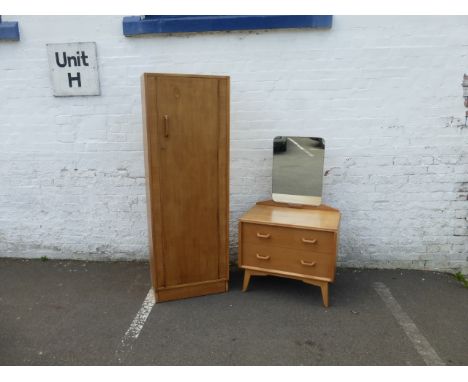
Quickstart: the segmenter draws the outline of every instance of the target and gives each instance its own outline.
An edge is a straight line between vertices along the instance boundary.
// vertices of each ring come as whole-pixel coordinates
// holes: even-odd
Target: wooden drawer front
[[[290,228],[281,227],[248,223],[243,223],[242,240],[247,243],[272,246],[276,247],[281,246],[299,250],[314,251],[324,253],[330,253],[334,254],[336,252],[335,247],[334,233],[332,232]]]
[[[286,248],[263,245],[257,245],[244,242],[242,254],[242,265],[250,266],[272,270],[276,270],[296,273],[300,275],[305,275],[322,277],[334,279],[335,254],[320,253],[309,251],[303,251]]]

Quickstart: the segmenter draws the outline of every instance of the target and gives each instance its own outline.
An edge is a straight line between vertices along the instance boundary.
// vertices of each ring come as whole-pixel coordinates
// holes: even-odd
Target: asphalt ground
[[[136,320],[150,288],[148,263],[142,262],[100,262],[0,259],[0,365],[351,365],[424,365],[429,364],[468,365],[468,290],[450,274],[426,271],[338,269],[335,283],[330,286],[330,308],[323,308],[319,288],[298,281],[272,277],[252,277],[247,293],[241,293],[242,271],[231,269],[230,292],[146,306],[147,320]]]

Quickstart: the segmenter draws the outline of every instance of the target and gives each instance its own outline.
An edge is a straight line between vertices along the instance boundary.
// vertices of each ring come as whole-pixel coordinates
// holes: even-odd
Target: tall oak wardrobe
[[[219,76],[185,75],[146,73],[142,77],[142,93],[144,132],[151,278],[157,302],[172,300],[228,291],[229,270],[229,77]]]

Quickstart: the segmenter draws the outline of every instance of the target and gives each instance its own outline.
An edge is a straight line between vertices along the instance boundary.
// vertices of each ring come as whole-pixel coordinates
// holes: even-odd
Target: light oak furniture
[[[258,203],[241,217],[239,223],[239,256],[238,263],[240,268],[244,269],[243,291],[247,290],[251,276],[260,276],[271,275],[295,279],[320,287],[324,306],[328,308],[328,284],[334,281],[339,230],[340,214],[338,210],[325,205],[294,207],[287,204],[270,201],[258,202]]]
[[[179,299],[228,291],[228,271],[229,173],[229,77],[218,76],[184,75],[145,73],[142,77],[142,93],[146,174],[151,278],[157,302]]]

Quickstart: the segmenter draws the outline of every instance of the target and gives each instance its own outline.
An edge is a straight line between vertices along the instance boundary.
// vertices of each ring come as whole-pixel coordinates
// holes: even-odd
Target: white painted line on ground
[[[430,344],[411,319],[403,310],[384,283],[380,282],[375,282],[373,285],[375,290],[379,295],[413,344],[416,350],[420,355],[428,366],[436,366],[434,365],[443,366],[445,364]]]
[[[314,156],[315,155],[311,153],[307,150],[294,140],[290,138],[286,138],[290,141],[298,147],[298,148],[304,152],[309,156],[313,158]]]
[[[123,360],[125,355],[132,349],[133,342],[137,339],[155,303],[155,299],[154,292],[152,288],[150,288],[145,299],[142,304],[140,309],[134,318],[130,326],[121,340],[116,353],[119,363]]]
[[[150,288],[146,297],[142,304],[142,305],[124,336],[122,340],[123,341],[131,339],[133,340],[138,338],[139,335],[155,303],[154,291]]]

